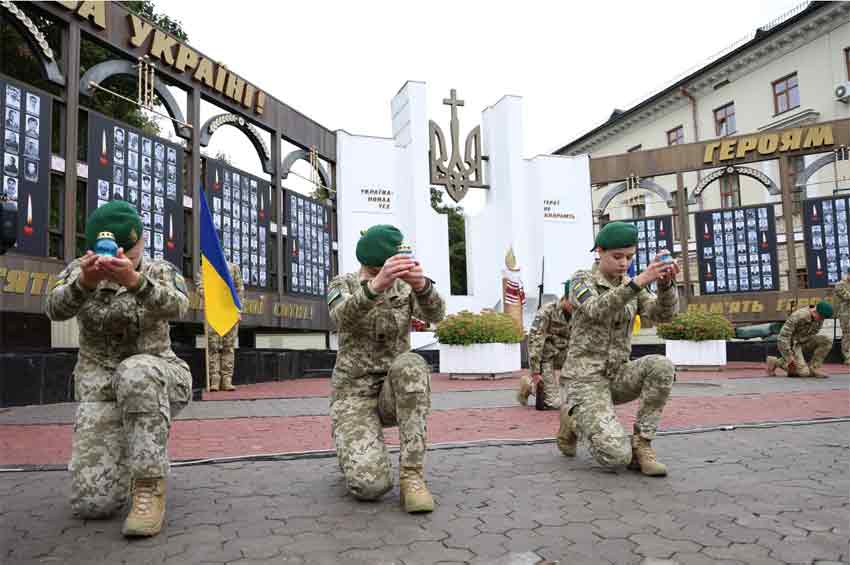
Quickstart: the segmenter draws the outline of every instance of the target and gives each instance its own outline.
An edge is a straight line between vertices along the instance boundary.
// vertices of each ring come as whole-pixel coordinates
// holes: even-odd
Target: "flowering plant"
[[[659,324],[657,328],[658,337],[668,340],[684,340],[695,341],[718,340],[729,340],[735,335],[731,323],[721,314],[706,312],[684,312],[676,315],[671,322]]]
[[[467,345],[483,343],[518,343],[522,341],[523,335],[509,315],[492,311],[484,311],[478,314],[467,311],[462,311],[456,314],[448,316],[436,326],[436,335],[440,343],[448,345]]]

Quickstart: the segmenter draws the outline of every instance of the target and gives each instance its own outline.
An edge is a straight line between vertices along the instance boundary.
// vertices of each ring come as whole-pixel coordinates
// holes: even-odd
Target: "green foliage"
[[[671,322],[657,325],[658,336],[667,340],[685,340],[694,341],[717,340],[729,340],[735,335],[731,324],[723,315],[707,312],[685,312],[675,316]]]
[[[467,266],[465,242],[465,223],[462,207],[443,204],[443,192],[431,186],[431,205],[436,212],[448,215],[450,273],[451,295],[467,295]]]
[[[456,314],[448,316],[437,325],[436,335],[440,343],[448,345],[466,345],[482,343],[518,343],[522,341],[523,335],[509,315],[491,311],[484,311],[478,314],[467,311],[462,311]]]

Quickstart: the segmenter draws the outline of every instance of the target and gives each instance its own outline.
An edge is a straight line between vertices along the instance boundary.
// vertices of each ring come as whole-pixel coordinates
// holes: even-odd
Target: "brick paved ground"
[[[713,564],[848,563],[849,424],[843,423],[661,437],[655,441],[672,471],[668,478],[650,479],[631,472],[608,474],[594,466],[583,449],[574,461],[560,456],[552,444],[440,450],[429,453],[429,481],[439,504],[432,515],[408,516],[400,510],[397,488],[378,503],[358,503],[346,494],[334,458],[195,466],[174,469],[170,483],[168,524],[160,537],[127,543],[120,535],[121,516],[107,521],[83,522],[72,519],[66,501],[67,472],[0,473],[0,562],[10,565],[30,563],[171,563],[404,564],[447,563],[530,564],[550,560],[563,564],[642,563]]]

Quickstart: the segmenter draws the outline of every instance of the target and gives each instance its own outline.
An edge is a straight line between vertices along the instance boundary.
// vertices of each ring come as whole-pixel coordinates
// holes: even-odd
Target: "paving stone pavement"
[[[168,524],[157,538],[128,542],[120,536],[121,516],[107,521],[77,521],[71,517],[66,497],[68,476],[66,472],[0,473],[0,563],[11,565],[30,563],[158,563],[415,564],[438,563],[500,564],[565,563],[705,564],[848,563],[848,546],[850,423],[835,423],[660,437],[654,443],[672,471],[668,478],[648,478],[632,472],[606,473],[594,465],[583,448],[575,460],[561,457],[552,443],[529,446],[484,447],[431,451],[428,458],[428,478],[439,505],[433,515],[411,516],[401,512],[397,488],[377,503],[361,503],[347,496],[335,458],[253,462],[175,468],[169,481]]]

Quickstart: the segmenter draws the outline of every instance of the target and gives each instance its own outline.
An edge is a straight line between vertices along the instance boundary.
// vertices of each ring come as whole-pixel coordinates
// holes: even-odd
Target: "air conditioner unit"
[[[845,81],[836,85],[834,89],[834,93],[836,100],[842,102],[846,103],[850,102],[850,81]]]

